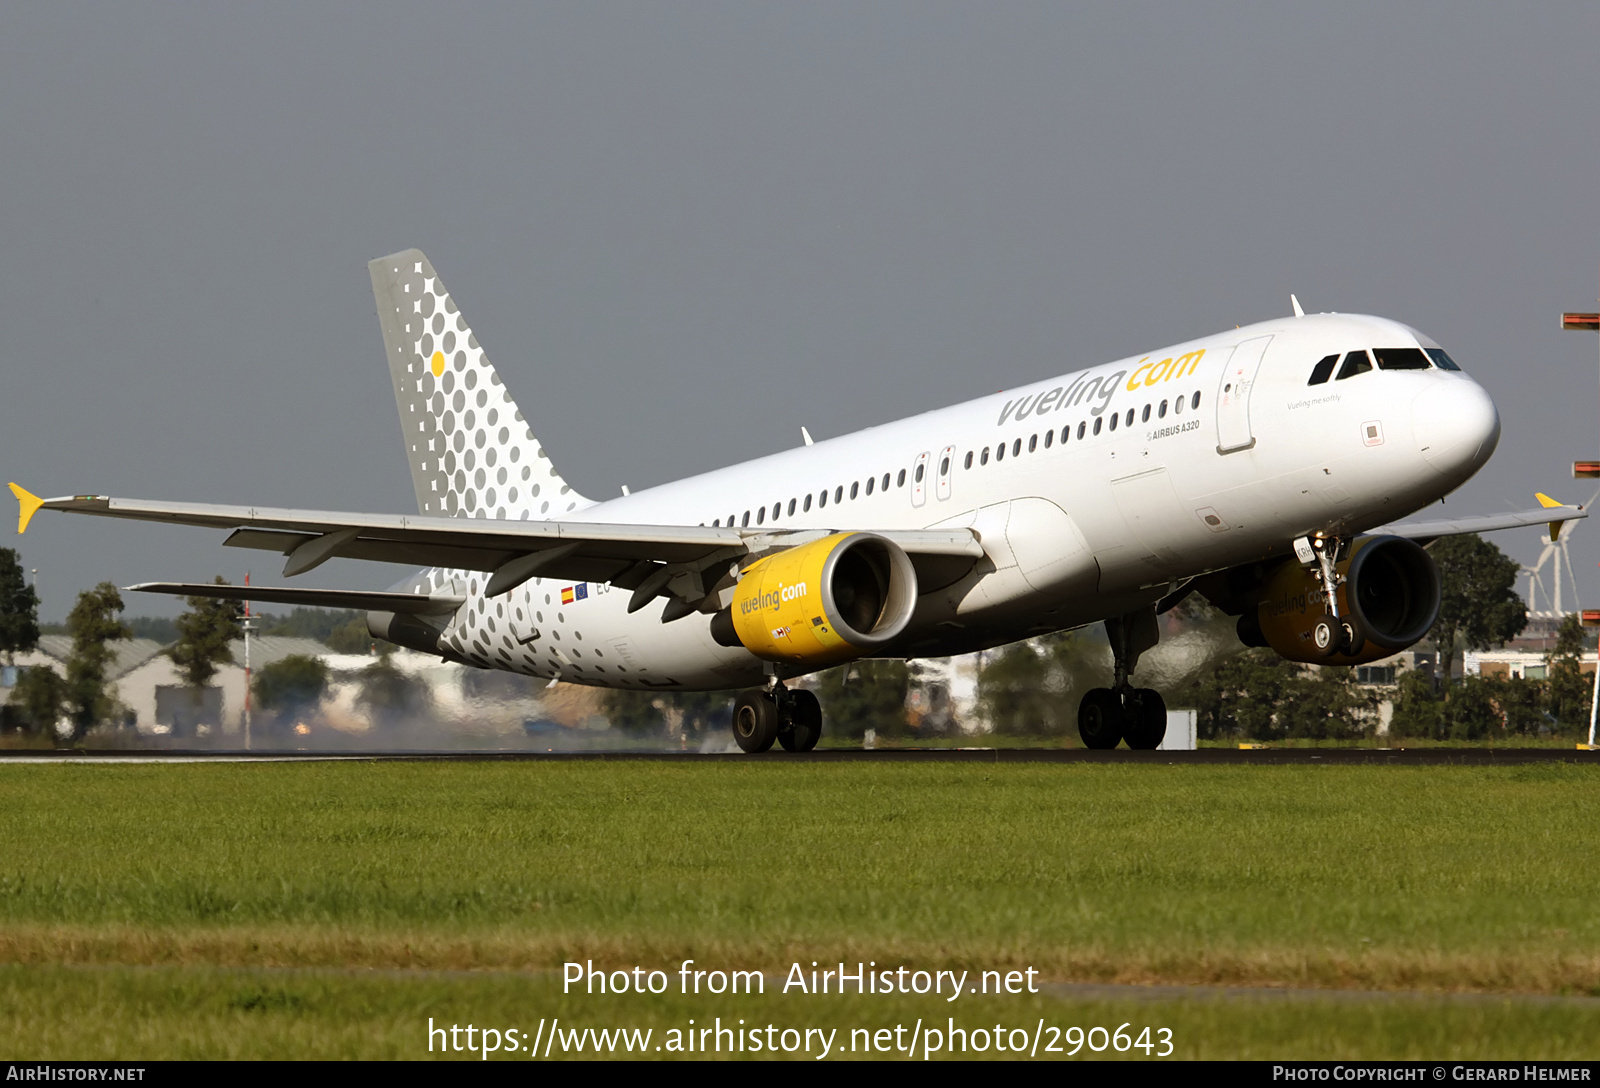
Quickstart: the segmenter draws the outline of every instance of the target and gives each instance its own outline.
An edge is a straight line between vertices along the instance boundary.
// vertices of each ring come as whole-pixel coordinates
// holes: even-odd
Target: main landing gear
[[[1105,625],[1114,655],[1114,687],[1092,689],[1084,695],[1078,711],[1079,733],[1085,746],[1092,749],[1113,749],[1124,739],[1132,749],[1156,749],[1164,738],[1166,729],[1166,706],[1158,690],[1134,688],[1128,679],[1140,655],[1158,643],[1159,636],[1154,605],[1106,620]]]
[[[1317,581],[1324,598],[1325,616],[1313,626],[1311,634],[1313,647],[1318,656],[1326,658],[1340,654],[1357,655],[1365,648],[1365,638],[1353,614],[1341,616],[1338,599],[1338,588],[1347,581],[1337,570],[1336,564],[1346,553],[1348,542],[1339,537],[1301,537],[1295,541],[1296,555]]]
[[[740,693],[734,705],[732,728],[736,743],[745,753],[758,753],[770,749],[775,740],[788,752],[812,751],[820,738],[822,723],[820,703],[815,695],[807,690],[788,690],[773,676],[767,688],[751,688]]]

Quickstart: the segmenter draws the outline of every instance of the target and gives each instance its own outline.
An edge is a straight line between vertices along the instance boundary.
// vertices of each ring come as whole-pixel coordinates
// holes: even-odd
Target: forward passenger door
[[[1238,345],[1223,369],[1216,398],[1218,435],[1217,452],[1224,454],[1253,447],[1254,441],[1249,422],[1249,398],[1259,368],[1272,336],[1264,336],[1247,340]]]

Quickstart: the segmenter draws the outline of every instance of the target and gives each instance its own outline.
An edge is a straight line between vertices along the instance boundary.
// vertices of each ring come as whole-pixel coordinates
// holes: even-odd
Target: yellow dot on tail
[[[431,369],[433,374],[436,378],[442,376],[445,368],[445,357],[442,352],[435,351],[431,359]]]

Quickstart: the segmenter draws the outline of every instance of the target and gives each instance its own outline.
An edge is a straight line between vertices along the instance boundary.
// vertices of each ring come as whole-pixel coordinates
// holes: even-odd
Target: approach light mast
[[[1563,312],[1562,317],[1562,329],[1569,330],[1600,332],[1600,312]],[[1591,710],[1587,746],[1591,750],[1595,748],[1597,715],[1600,715],[1600,665],[1597,665],[1591,699]],[[1573,478],[1600,478],[1600,460],[1578,460],[1573,463]],[[1581,613],[1581,621],[1584,626],[1600,627],[1600,609],[1583,609]]]

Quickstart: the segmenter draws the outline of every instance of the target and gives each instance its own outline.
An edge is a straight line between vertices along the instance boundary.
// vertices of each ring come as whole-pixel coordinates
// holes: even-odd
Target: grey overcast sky
[[[411,245],[427,251],[564,475],[599,498],[796,444],[802,423],[823,437],[1287,311],[1292,290],[1309,309],[1379,313],[1436,337],[1498,400],[1505,432],[1496,458],[1448,504],[1461,514],[1529,507],[1536,489],[1587,501],[1593,484],[1569,479],[1572,459],[1600,455],[1597,338],[1558,329],[1562,308],[1593,308],[1600,268],[1600,5],[1362,2],[1334,4],[690,3],[269,5],[9,4],[0,7],[0,473],[36,491],[401,512],[414,509],[365,261]],[[18,544],[54,619],[91,583],[279,576],[273,556],[221,548],[222,534],[45,514]],[[1600,605],[1600,525],[1577,532],[1572,551],[1587,603]],[[403,572],[335,560],[306,584],[376,587]],[[1539,556],[1539,535],[1527,529],[1495,538],[1524,563]],[[161,614],[174,604],[144,597],[129,613]]]

